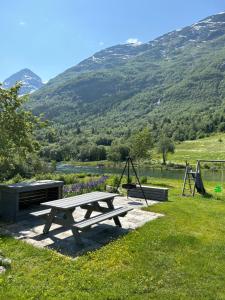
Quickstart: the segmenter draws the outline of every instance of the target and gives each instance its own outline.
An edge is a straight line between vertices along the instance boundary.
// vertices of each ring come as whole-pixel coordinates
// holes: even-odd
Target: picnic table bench
[[[115,208],[113,204],[114,197],[119,195],[105,192],[93,192],[84,194],[52,201],[41,203],[41,206],[48,208],[46,209],[31,213],[31,215],[38,217],[44,217],[46,221],[43,231],[43,233],[48,233],[52,224],[55,223],[71,229],[72,232],[75,239],[78,243],[83,244],[80,236],[80,232],[90,227],[95,224],[102,222],[108,219],[113,219],[117,226],[121,227],[119,217],[123,217],[133,208],[127,207],[123,207]],[[84,218],[84,220],[76,222],[73,215],[74,212],[77,207],[80,207],[86,211]],[[91,217],[92,211],[101,212],[97,216]],[[106,203],[106,206],[99,205],[101,202]]]

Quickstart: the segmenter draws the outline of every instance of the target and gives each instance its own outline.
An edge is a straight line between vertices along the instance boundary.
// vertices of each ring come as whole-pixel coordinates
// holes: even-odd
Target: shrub
[[[144,177],[140,177],[142,178],[140,180],[141,184],[147,183],[147,176],[142,176]]]

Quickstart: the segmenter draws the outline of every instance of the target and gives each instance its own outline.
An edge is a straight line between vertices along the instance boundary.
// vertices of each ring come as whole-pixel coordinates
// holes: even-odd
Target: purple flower
[[[93,180],[86,183],[77,183],[73,184],[70,186],[64,186],[64,194],[67,195],[73,193],[77,194],[82,193],[86,190],[89,191],[94,190],[100,186],[102,184],[108,179],[108,176],[102,176],[97,180]]]

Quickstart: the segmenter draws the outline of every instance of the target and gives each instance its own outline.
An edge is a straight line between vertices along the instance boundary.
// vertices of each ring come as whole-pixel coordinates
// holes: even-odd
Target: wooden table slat
[[[93,192],[89,193],[72,197],[70,197],[63,199],[57,200],[41,203],[41,205],[49,207],[59,208],[64,210],[74,208],[84,204],[93,203],[93,202],[102,201],[114,198],[116,196],[118,196],[118,194],[114,194],[102,192]]]

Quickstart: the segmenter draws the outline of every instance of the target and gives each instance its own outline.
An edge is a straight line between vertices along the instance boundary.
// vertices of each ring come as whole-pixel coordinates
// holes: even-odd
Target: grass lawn
[[[170,201],[162,204],[149,207],[150,211],[164,213],[166,216],[149,223],[140,228],[96,251],[88,254],[76,260],[60,255],[50,250],[36,248],[8,237],[0,237],[0,247],[6,256],[13,260],[12,267],[6,274],[0,276],[0,299],[8,300],[15,299],[131,299],[199,299],[225,299],[225,201],[217,198],[204,198],[197,196],[193,198],[180,198],[181,181],[169,180],[153,180],[153,184],[161,184],[170,186]],[[209,191],[213,191],[213,183],[205,184]]]
[[[196,163],[196,159],[222,160],[220,159],[225,160],[225,134],[221,133],[222,134],[216,134],[209,137],[192,141],[186,141],[176,145],[175,153],[173,154],[169,154],[168,156],[168,160],[177,163],[184,163],[186,159],[187,160],[192,163]],[[158,155],[158,159],[160,159],[160,156]]]

